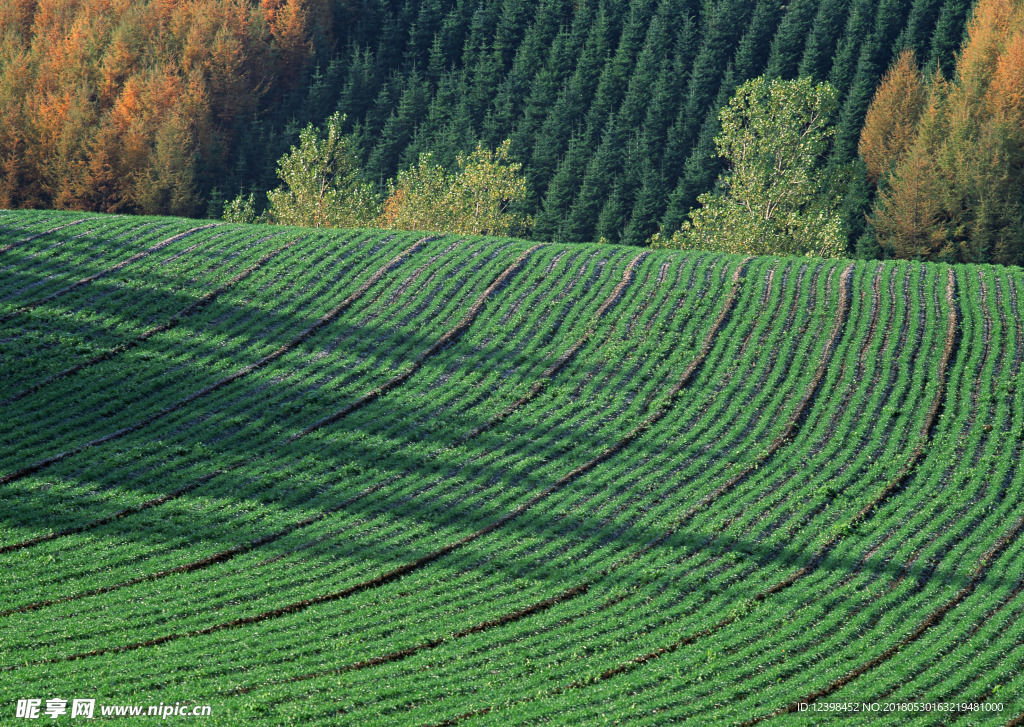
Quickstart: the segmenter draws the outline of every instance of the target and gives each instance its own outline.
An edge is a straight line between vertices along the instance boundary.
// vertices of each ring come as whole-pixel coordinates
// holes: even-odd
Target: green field
[[[95,698],[98,704],[211,704],[206,724],[474,725],[727,724],[1005,724],[1024,713],[1024,468],[1024,269],[732,256],[374,231],[324,231],[76,213],[0,211],[0,723],[13,722],[19,699]],[[800,711],[810,705],[878,703],[880,712]],[[910,703],[967,705],[971,711],[883,711]]]

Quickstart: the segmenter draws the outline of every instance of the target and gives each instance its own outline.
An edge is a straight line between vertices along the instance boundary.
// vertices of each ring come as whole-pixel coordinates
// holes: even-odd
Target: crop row
[[[3,603],[5,694],[90,688],[101,673],[105,694],[213,703],[240,720],[333,724],[593,723],[610,713],[634,723],[816,721],[800,707],[812,701],[999,701],[1020,688],[1022,629],[1021,455],[1024,412],[1019,276],[1002,269],[737,258],[583,246],[522,246],[506,241],[285,231],[274,239],[245,227],[201,231],[105,275],[74,285],[190,228],[153,230],[155,242],[127,242],[139,232],[115,218],[87,221],[27,240],[79,218],[41,215],[9,234],[31,274],[11,286],[9,327],[71,310],[73,331],[96,329],[101,351],[60,351],[61,364],[0,399],[9,422],[4,469]],[[182,278],[192,280],[172,302],[130,293]],[[82,230],[103,225],[126,246],[104,254]],[[972,714],[971,722],[1005,723],[1021,711],[1009,698],[1006,713]],[[47,261],[82,261],[48,279]],[[941,725],[955,718],[933,713],[918,720]]]

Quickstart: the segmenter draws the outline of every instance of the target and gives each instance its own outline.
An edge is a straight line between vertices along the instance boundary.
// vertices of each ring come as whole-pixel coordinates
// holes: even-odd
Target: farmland
[[[0,212],[0,711],[12,718],[17,700],[86,697],[117,704],[210,704],[214,723],[392,725],[680,724],[821,724],[834,718],[800,704],[967,704],[976,711],[842,713],[845,724],[1005,724],[1024,715],[1024,469],[1024,275],[1019,268],[718,255],[369,230],[332,231],[64,212]]]

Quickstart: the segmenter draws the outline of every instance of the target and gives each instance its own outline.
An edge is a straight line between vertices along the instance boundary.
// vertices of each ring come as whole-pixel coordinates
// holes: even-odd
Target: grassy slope
[[[965,723],[1000,724],[1021,711],[1022,526],[1024,409],[1023,275],[1018,269],[722,256],[371,231],[319,231],[47,212],[0,213],[0,644],[0,701],[95,696],[102,703],[211,703],[216,723],[433,724],[753,723],[766,716],[818,724],[826,715],[797,711],[798,702],[1003,702],[1004,712],[960,714]],[[949,724],[951,713],[861,715],[849,722]]]

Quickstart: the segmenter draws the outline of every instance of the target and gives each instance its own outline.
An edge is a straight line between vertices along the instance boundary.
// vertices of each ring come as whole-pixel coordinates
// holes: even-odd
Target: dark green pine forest
[[[829,162],[839,164],[857,160],[857,145],[868,106],[883,74],[902,50],[913,49],[927,73],[938,68],[949,78],[971,6],[966,0],[757,0],[645,0],[594,2],[554,0],[432,0],[403,3],[369,0],[343,7],[335,57],[312,65],[302,96],[248,126],[240,137],[238,164],[214,185],[225,196],[275,187],[275,164],[307,122],[319,123],[336,110],[345,114],[368,179],[381,184],[429,150],[443,166],[480,142],[492,149],[509,137],[513,157],[523,164],[530,191],[523,212],[534,216],[533,238],[574,242],[599,240],[641,245],[660,227],[677,229],[701,193],[711,189],[723,166],[712,141],[719,132],[719,112],[741,82],[762,75],[785,79],[806,76],[833,84],[842,104]],[[868,185],[860,173],[850,185],[845,211],[851,242],[860,237],[870,202]]]

